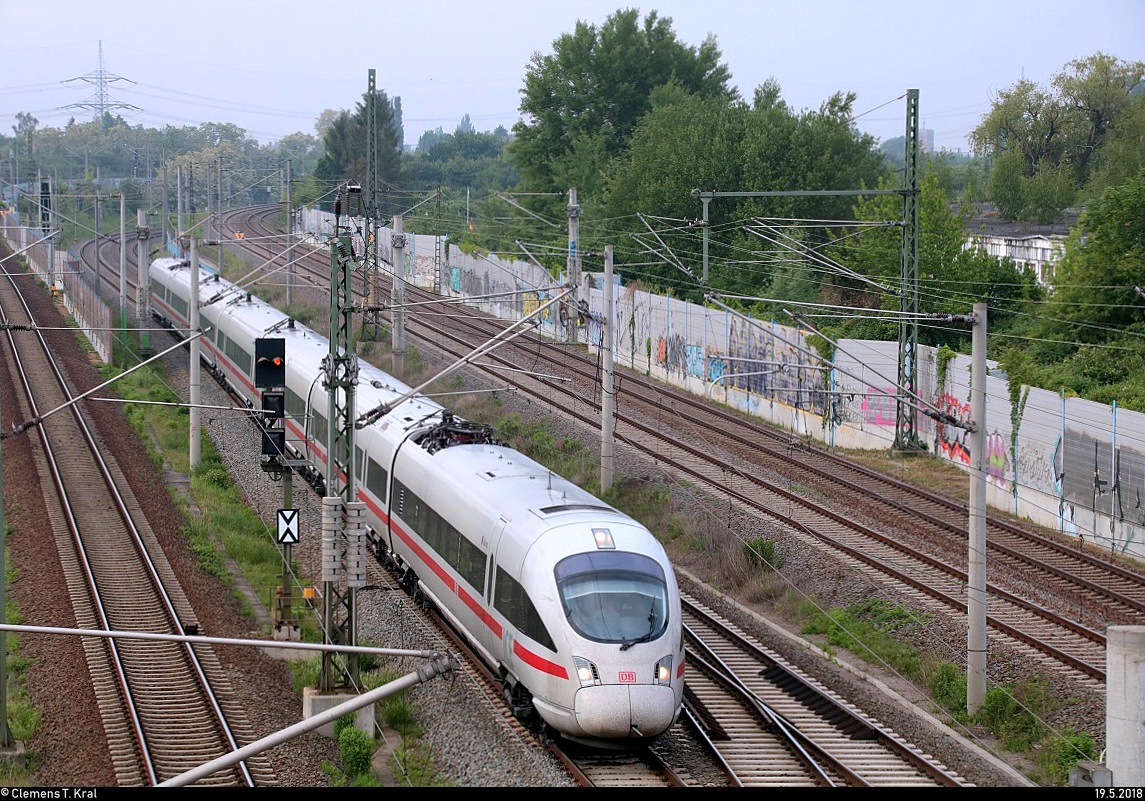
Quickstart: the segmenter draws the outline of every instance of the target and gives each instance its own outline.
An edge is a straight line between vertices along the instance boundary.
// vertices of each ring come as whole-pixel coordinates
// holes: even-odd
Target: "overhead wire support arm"
[[[492,338],[426,381],[389,402],[380,405],[358,417],[354,427],[362,428],[371,424],[388,414],[396,407],[418,394],[433,382],[449,375],[458,369],[523,334],[533,330],[532,326],[526,327],[521,325],[534,319],[550,307],[564,299],[573,290],[567,289],[552,298],[532,312],[501,331]]]
[[[543,270],[548,270],[544,266],[527,248],[525,244],[520,240],[516,240],[515,243],[518,247],[534,265]]]
[[[671,252],[668,246],[648,222],[643,214],[637,215],[649,230],[650,234],[655,237],[662,250],[648,246],[637,234],[631,234],[632,238],[643,246],[646,253],[656,256],[671,264],[692,279],[696,280],[694,273]],[[703,282],[706,283],[706,274]]]
[[[547,219],[540,215],[524,207],[513,198],[506,195],[503,193],[497,192],[493,195],[521,211],[554,228],[561,228],[559,224]]]
[[[121,379],[133,372],[163,357],[169,353],[204,335],[210,328],[191,333],[186,339],[182,340],[154,356],[139,363],[113,378],[106,381],[80,395],[74,397],[53,409],[14,427],[10,432],[0,432],[0,439],[5,439],[11,436],[22,433],[30,428],[42,423],[44,419],[73,405],[96,392]]]
[[[839,274],[860,282],[869,284],[880,291],[899,298],[902,294],[902,290],[886,286],[846,267],[834,260],[817,252],[803,243],[786,234],[776,231],[774,226],[766,225],[757,219],[756,225],[773,233],[777,238],[773,238],[750,226],[745,229],[750,233],[781,248],[785,248]]]

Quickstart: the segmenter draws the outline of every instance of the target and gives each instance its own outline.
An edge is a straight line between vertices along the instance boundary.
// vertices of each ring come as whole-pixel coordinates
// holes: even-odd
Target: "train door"
[[[505,517],[500,517],[490,534],[482,538],[481,547],[486,554],[485,584],[483,598],[493,622],[498,621],[498,617],[494,610],[494,598],[497,560],[496,555],[500,540],[508,522]],[[500,662],[505,662],[505,646],[501,643],[505,633],[499,624],[482,627],[482,645]]]

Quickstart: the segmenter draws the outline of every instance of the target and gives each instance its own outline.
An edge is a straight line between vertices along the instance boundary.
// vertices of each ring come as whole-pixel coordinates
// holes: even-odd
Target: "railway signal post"
[[[283,508],[278,511],[277,528],[277,541],[282,547],[282,573],[274,604],[274,639],[293,641],[300,639],[299,627],[292,608],[292,574],[290,569],[292,545],[298,542],[299,534],[298,512],[292,508],[292,465],[285,448],[285,339],[279,338],[256,338],[254,379],[262,397],[262,468],[273,476],[281,477],[283,481]]]

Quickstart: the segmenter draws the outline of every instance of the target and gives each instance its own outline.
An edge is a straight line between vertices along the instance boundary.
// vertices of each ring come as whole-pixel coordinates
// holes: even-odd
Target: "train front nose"
[[[677,711],[676,696],[671,686],[625,684],[584,687],[577,692],[574,699],[574,712],[578,724],[588,736],[604,738],[653,737],[661,734],[673,724]]]

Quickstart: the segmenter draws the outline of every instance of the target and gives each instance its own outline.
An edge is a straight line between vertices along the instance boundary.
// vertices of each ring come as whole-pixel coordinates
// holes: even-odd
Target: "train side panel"
[[[373,538],[418,585],[513,690],[515,699],[529,702],[549,725],[569,736],[596,741],[654,737],[667,729],[681,711],[683,686],[683,643],[678,590],[672,569],[660,544],[642,525],[524,455],[497,444],[460,444],[466,439],[433,438],[454,420],[442,406],[416,395],[391,408],[385,416],[355,432],[356,497],[364,501]],[[256,408],[262,396],[252,381],[254,340],[263,336],[282,336],[286,342],[286,419],[288,448],[318,477],[326,472],[328,397],[322,381],[329,342],[322,336],[225,281],[201,274],[201,300],[220,299],[201,308],[201,324],[211,329],[200,352],[215,374]],[[151,265],[156,313],[186,331],[191,271],[174,259],[160,259]],[[360,362],[355,404],[358,415],[410,393],[410,388],[372,365]],[[611,618],[602,611],[611,597],[641,600],[639,613]]]

